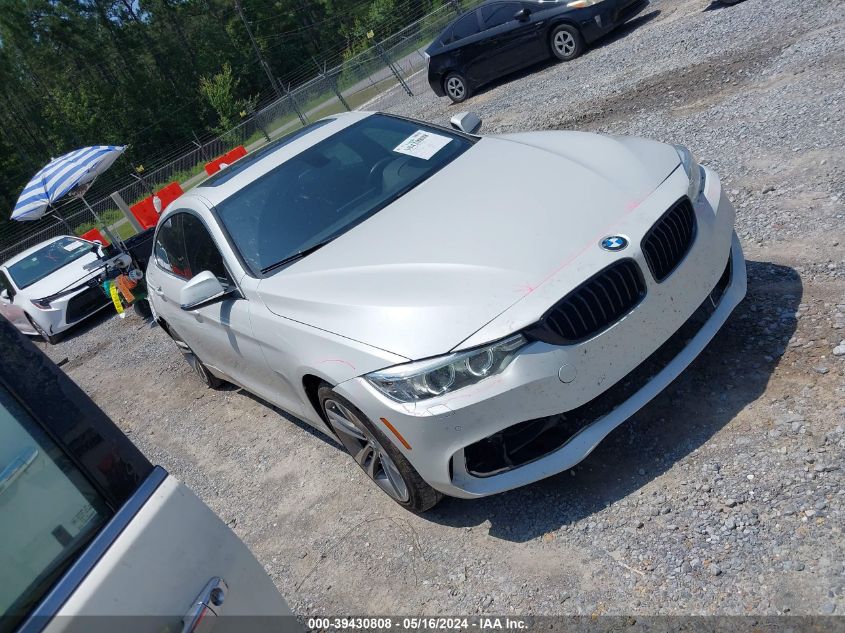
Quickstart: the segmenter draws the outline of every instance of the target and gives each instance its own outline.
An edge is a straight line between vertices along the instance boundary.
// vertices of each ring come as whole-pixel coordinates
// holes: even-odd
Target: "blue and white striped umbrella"
[[[11,215],[12,220],[37,220],[46,213],[49,205],[54,203],[76,187],[89,183],[111,166],[116,159],[125,151],[126,146],[94,146],[76,150],[53,160],[36,174],[25,187],[19,198]]]

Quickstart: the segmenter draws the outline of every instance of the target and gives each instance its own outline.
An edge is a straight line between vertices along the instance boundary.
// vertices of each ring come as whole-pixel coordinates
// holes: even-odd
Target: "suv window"
[[[485,29],[490,29],[513,20],[515,15],[523,6],[517,2],[505,2],[486,5],[481,7],[482,21]]]
[[[459,19],[452,27],[451,38],[445,43],[449,43],[463,39],[479,32],[478,22],[476,12],[474,11]]]
[[[204,271],[210,271],[221,280],[228,280],[229,276],[227,272],[221,255],[213,239],[199,218],[191,214],[181,214],[182,234],[186,244],[191,245],[187,255],[189,267],[192,276]]]
[[[0,630],[6,631],[5,627],[26,616],[27,612],[44,597],[50,588],[112,515],[105,500],[59,446],[53,442],[5,387],[0,386],[0,616]]]

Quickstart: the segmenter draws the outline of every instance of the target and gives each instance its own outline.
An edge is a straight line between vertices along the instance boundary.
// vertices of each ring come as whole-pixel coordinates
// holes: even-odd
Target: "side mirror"
[[[11,298],[8,289],[3,289],[0,293],[0,298],[4,301],[6,301],[11,302]]]
[[[450,125],[457,130],[469,134],[476,134],[481,127],[482,121],[475,113],[469,112],[464,112],[453,116],[450,120]]]
[[[226,298],[232,296],[235,292],[234,287],[225,287],[211,271],[203,271],[192,278],[180,291],[180,304],[182,309],[188,311],[196,309],[221,301]]]
[[[528,8],[522,8],[514,14],[514,19],[522,22],[526,21],[530,18],[531,12]]]

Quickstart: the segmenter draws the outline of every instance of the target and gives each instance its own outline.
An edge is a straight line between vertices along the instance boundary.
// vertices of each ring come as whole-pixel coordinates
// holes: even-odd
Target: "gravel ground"
[[[708,6],[707,0],[657,1],[632,25],[570,64],[549,64],[486,89],[460,108],[428,96],[394,102],[393,111],[443,123],[458,110],[473,109],[484,118],[485,131],[568,128],[641,135],[685,144],[720,173],[738,209],[738,227],[749,261],[749,296],[705,352],[670,388],[614,433],[579,467],[534,485],[480,501],[447,500],[423,518],[406,513],[368,483],[338,445],[240,391],[208,391],[201,386],[164,333],[133,317],[102,319],[48,351],[117,422],[148,455],[193,488],[251,546],[297,614],[749,614],[845,614],[845,379],[845,88],[845,21],[842,1],[746,2],[734,7]]]

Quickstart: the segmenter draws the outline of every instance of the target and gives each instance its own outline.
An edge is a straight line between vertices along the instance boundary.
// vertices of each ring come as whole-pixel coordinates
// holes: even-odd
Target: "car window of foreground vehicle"
[[[373,115],[342,130],[290,159],[235,193],[216,206],[216,210],[235,247],[255,275],[268,273],[284,264],[304,256],[357,225],[431,176],[469,148],[474,141],[448,131],[385,115]]]
[[[64,237],[47,245],[16,263],[8,267],[9,272],[17,286],[22,289],[27,287],[43,279],[57,270],[90,252],[89,244],[83,241],[69,237]]]
[[[0,514],[0,599],[0,632],[10,631],[14,626],[45,593],[112,514],[105,501],[81,472],[4,388],[0,386]]]

